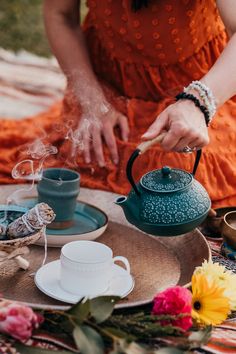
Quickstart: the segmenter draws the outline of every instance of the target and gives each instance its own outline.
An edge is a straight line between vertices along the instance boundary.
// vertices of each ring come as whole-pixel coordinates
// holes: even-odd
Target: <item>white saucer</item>
[[[35,283],[39,290],[40,290],[47,295],[57,300],[72,304],[77,303],[82,297],[78,295],[74,295],[62,289],[59,282],[60,264],[60,260],[56,260],[45,265],[38,270],[35,276]],[[110,287],[101,295],[113,295],[123,297],[127,296],[134,288],[134,280],[132,276],[123,268],[117,265],[114,265],[113,270],[113,277],[110,283]],[[98,297],[101,294],[97,294]]]

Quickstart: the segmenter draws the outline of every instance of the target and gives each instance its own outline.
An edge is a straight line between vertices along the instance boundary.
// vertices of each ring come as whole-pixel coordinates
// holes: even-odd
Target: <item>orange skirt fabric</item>
[[[98,16],[94,18],[96,8],[92,7],[85,24],[85,34],[93,68],[104,89],[107,98],[113,106],[127,116],[130,128],[130,137],[128,142],[122,141],[118,130],[116,132],[117,143],[119,151],[119,163],[116,167],[111,161],[107,147],[104,146],[106,164],[105,168],[99,168],[96,163],[85,165],[82,154],[73,155],[71,151],[70,133],[78,124],[81,113],[80,107],[75,102],[71,94],[67,92],[63,101],[57,103],[48,111],[35,117],[30,117],[21,121],[7,120],[0,120],[0,183],[10,183],[23,182],[23,180],[16,180],[11,177],[11,171],[17,162],[29,158],[30,154],[39,141],[57,146],[59,153],[51,156],[45,161],[45,167],[51,166],[66,167],[77,169],[81,174],[81,185],[86,187],[111,191],[121,194],[126,194],[131,189],[126,177],[126,165],[129,157],[141,140],[141,136],[163,109],[173,102],[173,98],[183,87],[193,80],[199,79],[208,71],[222,51],[227,42],[227,38],[221,23],[217,28],[218,33],[214,33],[201,47],[193,49],[192,54],[184,58],[182,53],[179,60],[172,62],[153,65],[148,58],[138,60],[137,57],[125,59],[116,54],[117,50],[110,43],[116,43],[114,37],[113,42],[102,40],[102,35],[106,28],[99,30],[99,25],[101,18],[101,9],[97,9]],[[210,144],[204,149],[196,177],[206,188],[210,196],[214,207],[236,205],[236,99],[231,99],[220,108],[209,128]],[[137,181],[146,172],[167,165],[191,171],[194,163],[194,154],[171,153],[163,152],[160,146],[155,146],[145,153],[135,162],[134,175]],[[158,23],[157,13],[148,8],[138,14],[132,14],[132,21],[139,21],[144,16],[151,16],[151,23]],[[184,1],[185,11],[191,11],[200,1]],[[120,10],[120,20],[123,28],[126,21],[121,20],[125,10],[129,14],[130,10],[123,6]],[[106,10],[112,9],[112,3],[118,3],[107,1],[102,2]],[[167,12],[171,9],[174,11],[175,1],[169,1],[170,5]],[[93,5],[100,2],[90,1]],[[116,20],[119,15],[116,8]],[[97,17],[97,29],[94,23]],[[208,0],[210,4],[216,3]],[[158,14],[161,18],[160,8]],[[135,22],[136,26],[141,22]],[[119,38],[116,45],[119,46]],[[107,10],[106,15],[110,14]]]

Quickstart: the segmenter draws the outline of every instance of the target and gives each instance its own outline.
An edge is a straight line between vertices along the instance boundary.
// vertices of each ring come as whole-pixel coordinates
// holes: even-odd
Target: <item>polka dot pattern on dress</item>
[[[104,22],[105,27],[109,28],[111,26],[110,21],[106,20]]]
[[[177,28],[173,28],[175,29],[171,30],[171,34],[173,35],[177,35],[179,31]]]
[[[167,4],[165,5],[165,9],[167,12],[171,12],[173,10],[173,6],[169,4]]]
[[[122,0],[118,2],[114,0],[106,0],[102,1],[94,0],[87,0],[91,10],[90,17],[94,20],[93,24],[97,31],[102,44],[106,46],[113,56],[126,59],[126,53],[129,52],[130,60],[137,61],[142,65],[143,61],[143,57],[149,58],[151,65],[156,65],[160,61],[161,65],[171,63],[182,63],[201,49],[204,45],[206,40],[202,35],[207,36],[207,40],[211,41],[217,31],[222,31],[222,26],[218,11],[214,0],[209,0],[206,7],[202,0],[179,0],[178,3],[174,0],[156,1],[151,2],[149,7],[136,12],[130,11],[130,0]],[[203,67],[204,56],[197,60],[201,62],[202,73],[207,69]],[[127,49],[127,45],[131,48],[131,52]],[[103,18],[100,25],[99,18]],[[185,70],[192,70],[189,66]],[[211,7],[211,15],[208,15]],[[186,31],[182,30],[185,25]]]
[[[188,10],[186,13],[188,17],[192,17],[194,13],[192,10]]]
[[[136,28],[140,27],[140,21],[138,20],[134,20],[133,23],[134,28]]]
[[[158,58],[162,60],[166,58],[166,57],[165,53],[160,53],[159,55],[158,53]]]
[[[154,18],[152,21],[152,25],[155,26],[157,26],[159,22],[158,19]]]
[[[144,49],[144,45],[142,43],[138,43],[137,45],[137,49],[142,50]]]
[[[159,50],[163,48],[163,45],[161,43],[157,43],[155,46],[156,49]]]
[[[154,32],[153,34],[153,38],[154,40],[158,40],[160,38],[160,34],[158,32]]]
[[[127,22],[128,20],[128,18],[126,14],[122,14],[121,19],[123,20],[121,21]]]
[[[105,10],[105,15],[107,16],[111,16],[112,12],[111,9],[107,8]]]
[[[142,37],[143,37],[141,33],[137,32],[136,34],[135,32],[135,38],[138,40],[142,39]]]
[[[182,47],[178,47],[177,49],[176,47],[176,53],[178,53],[178,54],[182,52],[183,50],[183,48]]]
[[[168,23],[171,25],[175,24],[176,20],[176,18],[175,17],[171,17],[168,19]]]
[[[127,32],[126,28],[125,27],[121,27],[119,31],[119,32],[121,35],[125,35]]]
[[[179,44],[180,42],[180,38],[176,38],[172,41],[176,44]]]

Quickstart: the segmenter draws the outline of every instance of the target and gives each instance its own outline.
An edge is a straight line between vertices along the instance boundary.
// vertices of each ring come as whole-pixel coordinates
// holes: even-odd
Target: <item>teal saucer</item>
[[[65,244],[77,240],[94,240],[100,236],[107,228],[108,220],[107,215],[103,211],[96,207],[89,204],[83,202],[77,201],[76,209],[74,215],[74,221],[72,226],[66,229],[57,230],[47,228],[46,233],[48,246],[53,247],[61,247]],[[29,199],[24,199],[23,206],[28,208],[32,208],[37,202],[37,198],[31,198]],[[44,245],[44,241],[41,237],[37,244]]]

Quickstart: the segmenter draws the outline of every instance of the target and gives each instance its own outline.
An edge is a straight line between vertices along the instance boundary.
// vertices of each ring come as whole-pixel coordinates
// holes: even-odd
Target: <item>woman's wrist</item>
[[[201,104],[201,102],[196,96],[196,95],[190,93],[182,92],[176,96],[176,99],[177,101],[182,100],[188,100],[192,102],[193,102],[194,105],[200,110],[203,115],[205,120],[206,126],[208,126],[211,120],[210,118],[210,114],[206,107],[205,106]]]
[[[192,100],[195,105],[196,106],[201,110],[204,115],[207,127],[209,125],[213,118],[216,112],[217,108],[217,102],[215,97],[211,89],[202,81],[199,81],[195,80],[197,81],[192,81],[188,86],[184,88],[183,92],[179,94],[176,98],[179,99],[187,99]]]
[[[80,105],[83,111],[83,113],[92,118],[94,114],[98,115],[105,114],[109,111],[110,104],[107,101],[102,88],[96,78],[90,77],[89,76],[85,77],[77,72],[76,75],[71,75],[68,81],[69,85],[69,89],[72,91],[73,95]]]
[[[210,121],[215,114],[216,112],[216,100],[210,88],[200,81],[192,81],[185,89],[184,87],[184,92],[188,94],[192,94],[196,96],[196,94],[198,99],[199,99],[203,106],[205,106],[209,114]]]

